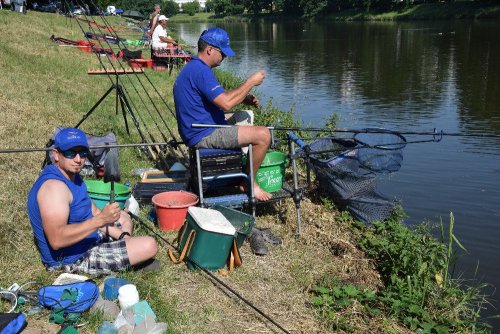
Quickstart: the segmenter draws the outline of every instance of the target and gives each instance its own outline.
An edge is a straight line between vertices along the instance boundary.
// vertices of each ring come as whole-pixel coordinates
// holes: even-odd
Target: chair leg
[[[199,149],[195,149],[195,153],[197,173],[198,189],[199,202],[201,207],[204,207],[203,190],[203,183],[201,169],[201,163]]]

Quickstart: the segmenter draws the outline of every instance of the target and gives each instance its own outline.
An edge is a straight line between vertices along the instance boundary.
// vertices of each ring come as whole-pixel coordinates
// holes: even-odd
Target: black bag
[[[123,60],[127,61],[131,59],[141,59],[142,57],[142,52],[141,50],[135,51],[131,51],[127,49],[122,49],[120,53],[120,55],[123,59]]]

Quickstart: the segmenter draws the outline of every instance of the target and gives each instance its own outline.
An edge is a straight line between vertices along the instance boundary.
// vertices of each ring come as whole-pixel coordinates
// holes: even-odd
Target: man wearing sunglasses
[[[69,272],[83,272],[91,274],[102,274],[120,270],[139,265],[152,267],[158,248],[156,241],[150,236],[132,237],[132,223],[128,214],[120,209],[118,203],[108,204],[101,210],[93,204],[88,194],[85,184],[79,174],[89,153],[89,146],[84,132],[74,128],[64,128],[56,135],[52,152],[54,163],[45,167],[29,193],[27,203],[28,213],[42,261],[48,270],[63,270]]]
[[[211,69],[219,66],[224,59],[235,55],[229,44],[229,38],[227,32],[220,28],[210,28],[203,32],[198,41],[198,55],[186,64],[176,79],[173,90],[179,132],[183,140],[189,147],[206,148],[232,148],[253,145],[253,170],[255,174],[262,162],[269,147],[271,139],[270,132],[266,127],[258,126],[238,126],[226,128],[191,128],[193,123],[213,125],[227,125],[225,113],[229,113],[233,107],[243,103],[249,105],[258,107],[260,102],[254,95],[250,94],[252,88],[259,85],[263,82],[265,75],[264,71],[258,71],[249,76],[243,84],[234,89],[226,91],[217,80]],[[256,182],[254,183],[255,197],[259,200],[264,201],[270,199],[271,195],[260,188]]]

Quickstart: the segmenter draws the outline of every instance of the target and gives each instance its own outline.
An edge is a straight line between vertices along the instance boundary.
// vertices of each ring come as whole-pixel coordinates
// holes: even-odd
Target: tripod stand
[[[110,70],[106,69],[92,70],[87,71],[89,75],[108,75],[110,74],[115,76],[115,81],[99,100],[91,108],[74,127],[78,128],[97,108],[106,98],[110,94],[116,89],[115,107],[116,115],[118,115],[120,105],[126,128],[127,134],[130,135],[129,125],[127,119],[127,113],[129,114],[143,142],[147,142],[147,141],[141,129],[123,89],[119,81],[119,75],[126,75],[134,73],[141,74],[145,73],[142,69],[138,69],[132,68],[133,69],[119,70]],[[155,160],[156,158],[149,146],[149,148],[144,150],[146,154]],[[49,163],[50,160],[48,152],[42,164],[42,168]],[[46,145],[47,148],[54,144],[51,138]]]
[[[118,106],[120,102],[121,109],[125,124],[126,128],[127,134],[131,135],[130,134],[127,118],[126,116],[127,112],[129,113],[133,122],[137,129],[142,140],[146,141],[145,137],[139,127],[139,125],[126,96],[124,92],[122,87],[119,82],[119,75],[127,75],[131,73],[144,73],[142,69],[140,70],[130,69],[132,70],[116,70],[110,71],[106,69],[102,70],[89,70],[87,74],[96,75],[107,75],[111,72],[115,77],[115,81],[107,91],[82,118],[76,125],[75,128],[78,128],[94,111],[106,98],[114,90],[116,90],[116,94],[115,105],[116,115],[120,111]]]

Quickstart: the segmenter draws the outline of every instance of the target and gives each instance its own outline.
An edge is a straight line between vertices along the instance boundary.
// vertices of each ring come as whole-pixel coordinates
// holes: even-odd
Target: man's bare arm
[[[69,206],[72,200],[71,192],[63,182],[56,180],[47,180],[41,187],[37,195],[37,199],[40,210],[43,228],[48,241],[51,247],[55,250],[73,245],[82,240],[99,228],[115,221],[120,217],[120,210],[117,204],[112,206],[108,205],[97,215],[90,219],[78,224],[68,224],[69,210]]]
[[[224,92],[218,96],[214,99],[214,103],[220,108],[226,112],[230,111],[234,107],[239,104],[245,101],[250,92],[253,87],[260,85],[263,81],[265,77],[264,71],[257,71],[250,76],[242,85],[232,90]]]

